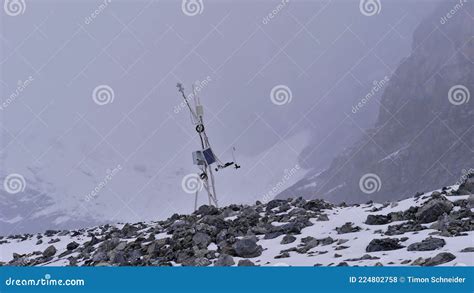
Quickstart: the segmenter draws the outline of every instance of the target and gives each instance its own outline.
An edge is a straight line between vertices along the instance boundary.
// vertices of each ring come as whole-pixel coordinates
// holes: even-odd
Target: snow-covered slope
[[[56,266],[71,265],[186,265],[197,266],[220,265],[303,266],[322,266],[345,265],[354,266],[395,265],[446,265],[451,266],[474,265],[474,196],[465,182],[461,187],[453,186],[427,194],[418,194],[411,198],[402,201],[382,204],[370,203],[348,206],[344,205],[336,206],[321,200],[307,201],[303,199],[273,200],[265,204],[258,202],[254,206],[232,205],[219,209],[203,205],[192,215],[174,215],[165,221],[107,225],[86,229],[67,231],[47,231],[41,234],[26,234],[0,238],[0,263],[7,265],[52,265]]]

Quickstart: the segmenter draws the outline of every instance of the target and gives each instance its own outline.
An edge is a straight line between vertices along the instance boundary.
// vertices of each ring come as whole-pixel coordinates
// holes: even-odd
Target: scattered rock
[[[445,240],[440,238],[429,237],[419,242],[417,242],[409,245],[407,248],[408,251],[430,251],[438,249],[442,247],[446,244]]]
[[[453,204],[449,201],[443,198],[438,198],[430,200],[421,207],[416,214],[416,219],[421,223],[429,223],[433,222],[437,220],[439,216],[443,215],[445,213],[449,213],[453,208]]]
[[[337,227],[336,230],[338,234],[343,234],[357,232],[361,230],[361,228],[357,226],[353,226],[353,223],[351,222],[346,222],[345,224],[340,227]]]
[[[68,243],[66,247],[68,251],[69,250],[73,250],[77,248],[78,246],[79,248],[79,244],[77,242],[73,241],[73,242]]]
[[[263,248],[259,245],[257,245],[257,241],[255,238],[251,237],[247,237],[242,239],[237,240],[233,246],[234,249],[237,256],[242,257],[249,258],[256,257],[261,255]]]
[[[47,258],[51,257],[55,255],[57,251],[54,245],[52,245],[48,246],[42,253],[43,257]]]
[[[422,266],[434,266],[446,263],[451,261],[455,259],[457,257],[452,254],[447,252],[444,252],[437,254],[435,257],[426,259],[423,263]]]
[[[280,243],[281,244],[288,244],[294,242],[296,239],[297,238],[291,235],[285,235]]]
[[[456,192],[456,194],[461,195],[470,195],[474,194],[474,175],[472,174],[471,173],[460,186]]]
[[[193,239],[193,244],[199,247],[200,248],[207,248],[207,246],[211,243],[212,239],[209,235],[201,232],[198,232],[193,236],[192,241]]]
[[[334,249],[337,250],[343,250],[349,248],[349,246],[345,246],[341,245],[342,246],[338,246]]]
[[[210,215],[216,215],[220,212],[219,211],[216,207],[207,205],[203,205],[198,208],[198,209],[195,213],[195,214],[203,216]]]
[[[242,259],[244,260],[239,260],[238,265],[239,266],[255,266],[255,264],[251,261],[247,259]]]
[[[220,254],[218,258],[215,262],[214,265],[217,266],[231,266],[235,264],[234,260],[233,260],[232,256],[225,254]]]
[[[427,228],[420,224],[413,221],[408,221],[406,222],[401,224],[395,225],[389,225],[385,234],[389,236],[397,235],[401,235],[406,233],[409,232],[422,231],[420,230],[428,229]]]
[[[92,260],[95,262],[99,262],[108,260],[108,256],[107,255],[104,251],[98,251],[93,255]]]
[[[275,259],[286,258],[290,257],[290,256],[289,252],[285,252],[287,251],[281,253],[281,254],[274,257]]]
[[[194,266],[204,267],[207,266],[211,265],[211,261],[208,259],[204,257],[200,257],[202,258],[196,258],[194,261]]]
[[[372,256],[368,254],[366,254],[361,257],[357,258],[346,259],[345,261],[353,262],[353,261],[370,260],[376,260],[381,258],[373,256]]]
[[[50,239],[48,242],[48,244],[53,244],[61,241],[60,240],[59,238],[52,238],[54,239]]]
[[[384,238],[382,239],[373,239],[366,248],[366,252],[385,251],[394,250],[399,249],[405,247],[399,244],[399,239],[395,238]]]
[[[385,215],[368,215],[366,220],[365,223],[365,224],[370,225],[381,225],[388,224],[390,221],[390,217]]]
[[[469,252],[474,252],[474,247],[467,247],[463,249],[459,252],[464,252],[462,253]]]

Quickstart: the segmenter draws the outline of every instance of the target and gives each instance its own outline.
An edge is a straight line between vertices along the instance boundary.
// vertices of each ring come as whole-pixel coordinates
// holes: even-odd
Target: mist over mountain
[[[192,164],[191,153],[201,146],[176,88],[176,82],[182,82],[189,94],[192,82],[201,85],[199,95],[205,107],[206,127],[215,151],[224,160],[232,159],[232,148],[236,147],[236,158],[242,167],[239,171],[224,170],[216,174],[218,195],[221,206],[266,201],[312,172],[326,168],[337,154],[365,135],[354,123],[365,129],[373,126],[377,118],[384,119],[379,106],[382,90],[374,92],[370,102],[365,104],[360,115],[345,116],[375,84],[390,76],[392,85],[393,72],[402,59],[409,55],[413,31],[423,18],[432,11],[439,1],[384,1],[379,14],[368,16],[361,13],[358,1],[203,1],[204,6],[194,14],[183,9],[181,1],[26,1],[26,7],[13,16],[4,9],[1,19],[0,70],[0,235],[88,226],[116,222],[133,222],[166,218],[174,213],[191,213],[194,206],[194,193],[183,190],[183,178],[198,171]],[[291,99],[282,104],[271,100],[271,90],[281,84],[291,89]],[[204,204],[208,200],[202,195],[197,203]],[[388,99],[383,104],[392,111],[392,107]],[[105,95],[99,99],[95,93],[99,91]]]
[[[444,1],[418,26],[414,33],[411,54],[402,60],[394,73],[388,77],[386,83],[374,85],[375,90],[383,92],[375,126],[367,130],[360,128],[363,135],[359,140],[334,159],[329,167],[322,171],[317,164],[303,179],[283,192],[278,197],[302,196],[306,198],[322,198],[335,202],[363,202],[369,200],[380,202],[409,197],[419,191],[424,192],[434,185],[447,185],[473,172],[474,160],[474,103],[470,98],[474,90],[474,2]],[[354,117],[364,114],[364,107],[375,102],[368,96],[363,96],[348,115],[348,119],[356,124]]]

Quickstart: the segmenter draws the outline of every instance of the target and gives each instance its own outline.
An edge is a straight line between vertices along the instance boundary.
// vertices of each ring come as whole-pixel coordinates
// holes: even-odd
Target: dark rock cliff
[[[394,200],[412,195],[418,191],[427,191],[434,186],[448,185],[458,181],[474,167],[474,88],[474,2],[447,1],[438,7],[431,16],[422,21],[414,33],[412,51],[409,57],[404,59],[391,77],[382,97],[380,111],[377,121],[372,129],[367,130],[363,138],[336,158],[324,172],[310,171],[306,177],[280,194],[277,198],[300,196],[307,198],[322,198],[335,202],[361,202],[369,199],[376,201]],[[375,187],[369,186],[369,192],[360,186],[364,174],[376,174]],[[359,113],[350,115],[363,115],[363,111]]]

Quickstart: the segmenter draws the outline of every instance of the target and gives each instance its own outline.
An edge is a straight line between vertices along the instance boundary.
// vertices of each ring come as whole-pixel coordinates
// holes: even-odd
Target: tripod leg
[[[195,195],[194,210],[195,211],[197,210],[198,200],[198,196],[199,190],[196,190]]]
[[[213,199],[216,207],[218,208],[217,193],[216,195],[215,183],[214,176],[211,168],[209,168],[209,172],[212,188]]]

